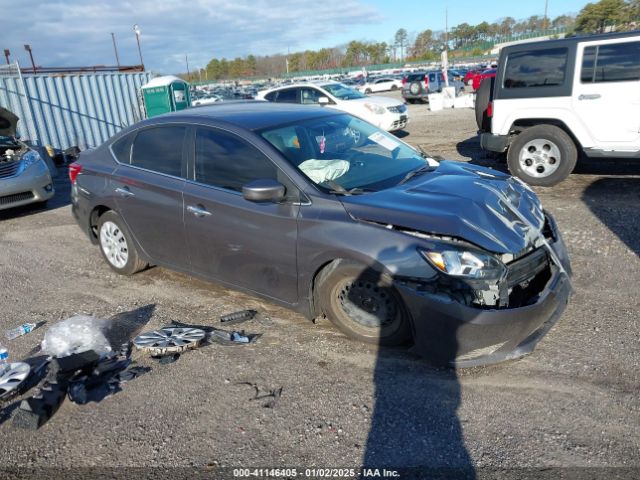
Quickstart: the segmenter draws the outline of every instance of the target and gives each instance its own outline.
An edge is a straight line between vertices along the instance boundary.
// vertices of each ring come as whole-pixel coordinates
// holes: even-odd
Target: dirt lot
[[[572,256],[575,294],[563,317],[531,355],[521,360],[487,368],[454,372],[434,368],[403,350],[381,349],[348,341],[326,321],[313,325],[301,316],[257,299],[157,267],[126,279],[113,274],[72,220],[64,172],[56,181],[60,193],[46,210],[22,209],[0,215],[0,318],[1,331],[24,322],[48,322],[44,327],[11,342],[4,341],[13,359],[28,358],[51,324],[79,312],[115,319],[120,336],[179,322],[215,326],[219,314],[255,307],[272,321],[249,322],[242,327],[265,335],[254,345],[237,347],[209,346],[184,354],[175,364],[161,365],[141,354],[138,363],[152,367],[151,372],[123,386],[122,391],[100,402],[81,406],[66,401],[52,419],[36,433],[14,428],[9,418],[18,403],[7,404],[0,415],[1,467],[198,467],[209,474],[233,472],[220,467],[398,467],[461,468],[481,478],[499,468],[500,476],[542,475],[545,468],[566,467],[562,472],[551,469],[552,478],[582,474],[596,477],[640,478],[640,333],[638,284],[640,277],[640,161],[585,161],[571,178],[553,189],[538,189],[544,204],[556,217]],[[411,121],[403,140],[446,158],[504,168],[498,159],[479,151],[472,110],[429,111],[425,105],[410,105]],[[251,387],[240,382],[254,382],[265,388],[282,387],[282,396],[273,408],[264,408]],[[136,477],[159,469],[114,470],[110,473]],[[580,467],[627,467],[612,470]],[[414,469],[418,479],[428,474]]]

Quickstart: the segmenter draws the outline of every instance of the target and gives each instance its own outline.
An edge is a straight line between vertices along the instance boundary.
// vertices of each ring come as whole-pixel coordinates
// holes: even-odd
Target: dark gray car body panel
[[[408,278],[431,282],[442,276],[418,253],[425,240],[406,233],[402,229],[458,238],[490,252],[518,255],[531,247],[537,230],[542,228],[545,218],[536,196],[519,182],[506,175],[481,167],[443,162],[436,171],[419,175],[404,184],[375,193],[356,196],[338,196],[322,191],[310,182],[258,133],[260,129],[310,118],[345,114],[332,110],[297,105],[251,102],[240,104],[205,107],[159,116],[130,127],[97,149],[81,156],[82,171],[72,189],[72,211],[82,229],[96,242],[92,225],[100,211],[109,208],[121,213],[145,259],[150,262],[262,296],[301,313],[311,319],[319,314],[313,293],[314,280],[322,267],[337,259],[357,261],[402,282]],[[275,204],[256,203],[246,200],[238,193],[193,182],[193,155],[185,154],[185,180],[165,176],[118,163],[109,147],[120,138],[142,128],[166,123],[176,123],[219,128],[240,136],[267,156],[299,191],[298,200]],[[120,197],[114,190],[125,185],[147,204],[138,207],[139,218],[130,223],[126,202],[132,198]],[[433,300],[415,295],[407,304],[412,313],[421,314]],[[534,329],[547,322],[548,307],[530,316],[527,330]],[[211,216],[195,217],[186,210],[188,205],[195,205],[211,212]],[[415,339],[424,338],[424,322],[414,318],[412,323]],[[568,299],[568,289],[553,290],[558,305]],[[156,183],[149,193],[136,192],[147,181]],[[159,254],[148,246],[149,238],[159,239]],[[164,227],[167,214],[171,219],[171,231]],[[508,321],[509,315],[502,312],[502,321]],[[181,248],[179,255],[166,254]],[[559,276],[568,277],[566,272],[558,272]]]

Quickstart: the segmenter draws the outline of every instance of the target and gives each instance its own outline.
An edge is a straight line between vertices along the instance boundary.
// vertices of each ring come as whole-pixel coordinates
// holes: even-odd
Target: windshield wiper
[[[405,183],[412,178],[418,175],[425,173],[430,172],[436,169],[437,168],[428,164],[425,164],[414,170],[408,172],[404,177],[397,185],[401,185]]]
[[[332,180],[328,180],[322,183],[327,184],[332,189],[328,193],[348,196],[351,195],[356,195],[361,194],[366,192],[364,191],[373,191],[371,190],[366,190],[358,187],[350,189],[345,189],[343,186]]]

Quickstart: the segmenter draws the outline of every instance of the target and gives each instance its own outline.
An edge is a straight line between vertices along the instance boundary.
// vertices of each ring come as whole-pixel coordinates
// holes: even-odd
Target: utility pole
[[[11,64],[10,63],[10,58],[9,60],[10,54],[10,50],[8,49],[4,49],[4,57],[5,55],[7,65]]]
[[[141,51],[140,40],[139,38],[141,33],[138,25],[136,23],[133,27],[134,32],[135,32],[138,50],[139,51],[140,63],[143,71],[145,71],[145,69],[142,55]]]
[[[117,47],[115,37],[115,35],[112,31],[111,34],[114,49],[116,60],[116,62],[119,69],[120,66],[119,57]]]
[[[187,80],[189,79],[190,75],[189,65],[188,60],[188,54],[185,54],[185,58],[187,71]]]
[[[34,75],[36,72],[36,67],[33,56],[31,47],[29,44],[25,44],[24,47],[26,51],[28,51],[32,65]]]
[[[446,87],[449,87],[448,74],[448,16],[448,6],[445,9],[445,47],[443,57],[443,66],[442,64],[443,70],[443,74]]]
[[[546,32],[548,23],[548,0],[545,0],[545,7],[543,23],[543,32]]]

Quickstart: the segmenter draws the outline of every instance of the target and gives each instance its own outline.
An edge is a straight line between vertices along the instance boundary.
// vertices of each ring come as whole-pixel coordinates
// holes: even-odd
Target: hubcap
[[[524,145],[519,154],[519,162],[520,166],[526,174],[532,177],[541,178],[546,177],[554,173],[559,167],[561,160],[561,154],[559,149],[555,143],[546,139],[535,139]]]
[[[126,239],[123,233],[115,223],[108,221],[102,225],[100,232],[100,241],[101,247],[108,261],[116,268],[124,268],[128,260],[128,248]]]
[[[351,319],[364,327],[373,328],[382,328],[391,325],[395,320],[397,313],[397,309],[394,298],[382,287],[370,282],[361,280],[348,281],[341,285],[338,291],[338,297],[340,305],[344,313]]]

